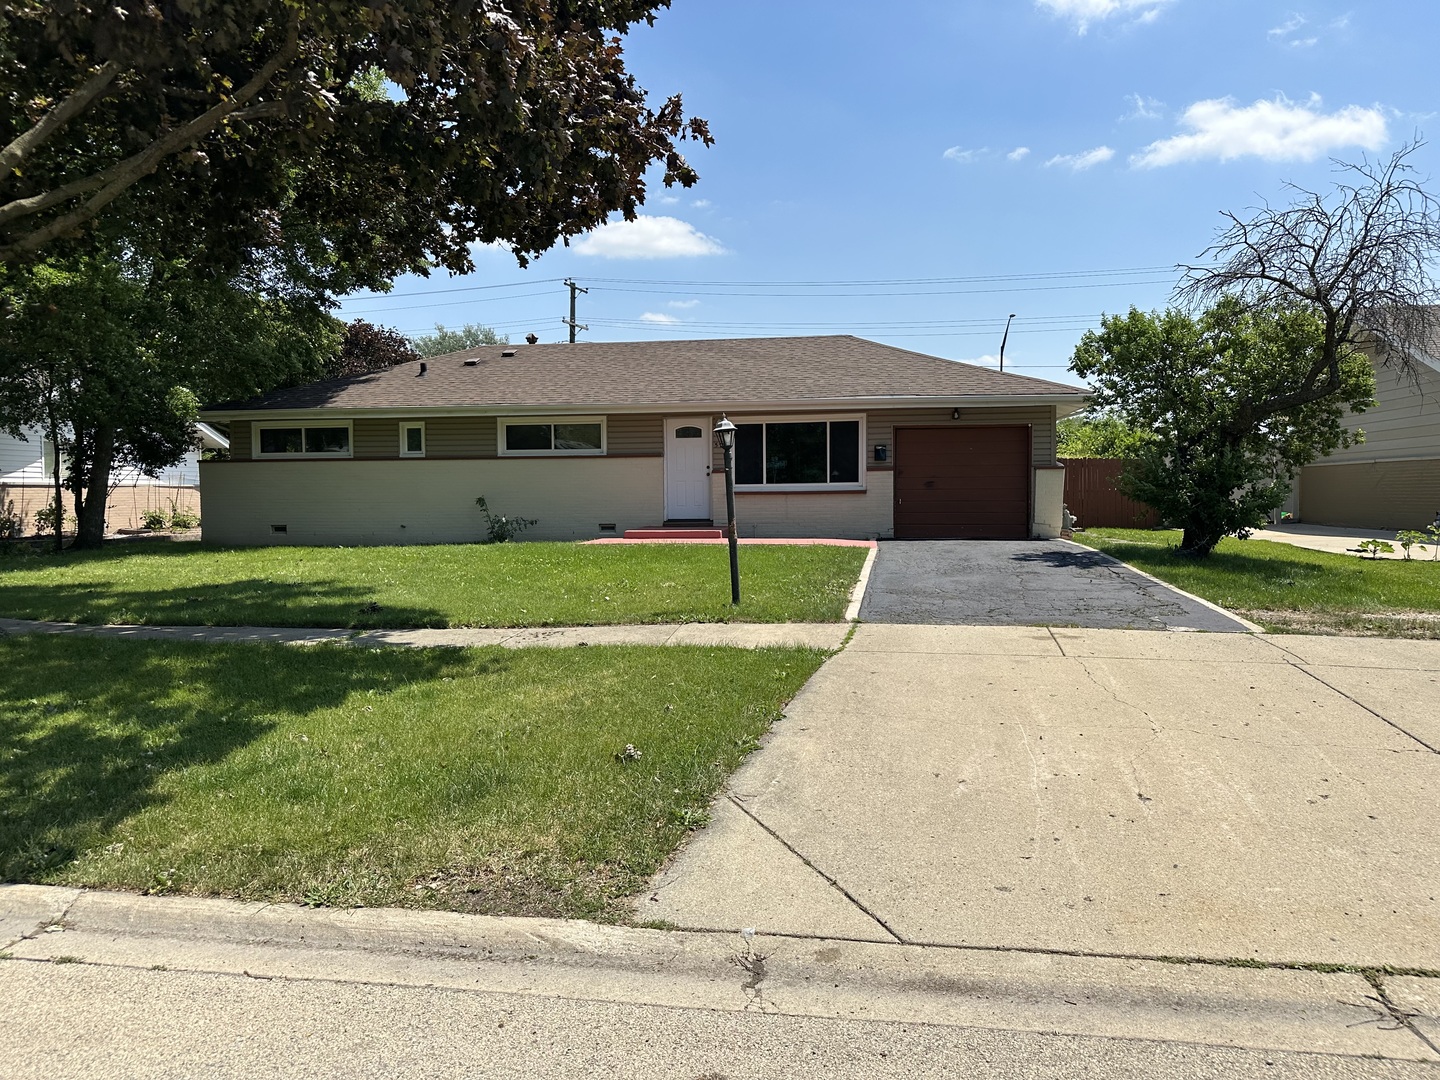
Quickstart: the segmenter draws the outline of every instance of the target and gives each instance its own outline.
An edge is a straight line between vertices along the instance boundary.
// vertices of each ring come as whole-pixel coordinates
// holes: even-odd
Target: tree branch
[[[34,125],[17,137],[0,151],[0,176],[9,174],[33,151],[71,119],[86,108],[105,91],[122,69],[118,63],[110,61],[100,67],[88,80],[61,102],[50,110]]]
[[[90,220],[142,178],[155,170],[164,158],[191,144],[230,118],[249,119],[282,113],[284,106],[276,101],[242,109],[244,103],[262,91],[279,70],[295,58],[299,48],[298,25],[292,18],[285,42],[273,57],[233,96],[218,103],[205,112],[156,139],[144,150],[93,176],[66,186],[73,189],[67,197],[72,198],[98,188],[98,192],[81,206],[30,232],[0,249],[0,264],[38,249],[52,240],[73,230]],[[47,205],[54,205],[60,200],[51,198]]]

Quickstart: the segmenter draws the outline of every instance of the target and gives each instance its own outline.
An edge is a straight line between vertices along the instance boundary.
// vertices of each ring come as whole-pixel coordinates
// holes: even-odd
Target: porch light
[[[733,451],[735,438],[736,426],[723,415],[714,429],[714,433],[717,437],[723,449],[728,452]]]
[[[736,426],[723,414],[714,429],[714,434],[723,448],[727,510],[727,529],[732,600],[732,606],[739,606],[740,594],[734,472],[734,451],[736,436]]]

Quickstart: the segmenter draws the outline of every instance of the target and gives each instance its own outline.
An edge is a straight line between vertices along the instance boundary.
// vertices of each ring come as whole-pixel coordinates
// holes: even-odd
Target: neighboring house
[[[1366,441],[1305,466],[1297,482],[1298,500],[1286,505],[1306,523],[1390,530],[1421,528],[1433,522],[1440,511],[1440,360],[1422,353],[1413,360],[1414,378],[1400,371],[1398,363],[1388,365],[1372,358],[1377,384],[1377,406],[1361,414],[1347,414],[1344,423],[1348,429],[1362,428]]]
[[[172,501],[176,507],[198,514],[200,505],[198,494],[200,450],[189,452],[179,464],[151,478],[134,469],[120,469],[111,478],[112,493],[107,501],[107,529],[137,528],[146,509],[170,509]],[[13,503],[13,512],[22,519],[24,531],[33,531],[33,514],[53,501],[55,458],[53,446],[41,431],[27,429],[20,439],[0,431],[0,503]],[[228,439],[211,425],[198,422],[195,433],[203,448],[228,450]],[[65,493],[66,513],[73,513],[71,496]],[[11,511],[8,506],[0,504],[0,517]],[[59,463],[63,474],[64,458]]]
[[[466,542],[484,535],[475,499],[483,495],[494,513],[536,519],[526,539],[584,539],[669,523],[707,523],[725,518],[723,463],[711,431],[723,413],[738,425],[736,474],[738,527],[744,536],[841,537],[1019,537],[1059,535],[1064,474],[1055,461],[1055,422],[1084,405],[1086,390],[933,357],[848,336],[481,347],[365,375],[331,380],[204,410],[208,422],[229,424],[230,460],[201,463],[205,540],[228,544],[369,544]]]

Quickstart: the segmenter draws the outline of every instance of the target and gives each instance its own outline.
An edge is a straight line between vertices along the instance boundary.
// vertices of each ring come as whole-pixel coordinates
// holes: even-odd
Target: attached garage
[[[1030,533],[1031,433],[1029,426],[996,426],[895,428],[894,534],[897,539],[1027,539]]]

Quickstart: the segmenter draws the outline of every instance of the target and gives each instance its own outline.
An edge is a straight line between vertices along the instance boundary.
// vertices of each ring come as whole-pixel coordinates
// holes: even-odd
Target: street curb
[[[337,910],[183,897],[158,897],[29,886],[0,886],[0,917],[10,926],[33,915],[32,930],[8,948],[13,962],[57,961],[166,973],[185,972],[266,980],[357,983],[741,1012],[1140,1039],[1435,1062],[1440,1058],[1407,1027],[1394,1025],[1365,978],[1354,974],[1228,967],[1133,959],[718,932],[641,929],[561,920],[497,917],[402,909]]]
[[[1071,540],[1066,540],[1062,538],[1062,542],[1081,550],[1104,556],[1139,576],[1180,595],[1204,607],[1233,620],[1243,626],[1249,633],[1262,634],[1268,633],[1263,628],[1236,613],[1160,579],[1108,553]]]
[[[870,547],[856,583],[851,591],[849,603],[843,617],[845,621],[852,623],[858,620],[859,614],[868,585],[872,570],[878,554],[878,543]]]

